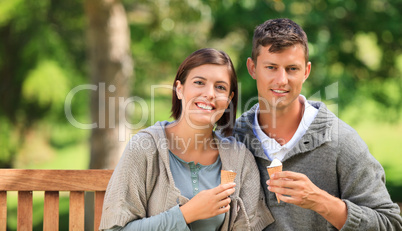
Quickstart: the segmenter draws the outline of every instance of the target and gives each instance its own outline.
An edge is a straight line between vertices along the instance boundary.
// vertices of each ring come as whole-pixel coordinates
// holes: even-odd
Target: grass
[[[372,154],[384,167],[388,172],[387,179],[391,181],[399,181],[402,185],[402,151],[402,124],[395,125],[387,124],[382,124],[364,123],[356,126],[355,128],[364,141],[366,142]]]
[[[385,171],[386,177],[386,184],[391,196],[394,201],[402,202],[402,137],[402,124],[386,124],[369,122],[367,121],[358,124],[354,127],[368,146],[371,153],[382,165]]]
[[[21,168],[28,169],[71,169],[75,170],[82,169],[87,169],[89,165],[89,143],[79,143],[74,145],[64,147],[58,151],[57,149],[57,154],[46,160],[40,163],[29,163],[25,166],[21,166]]]

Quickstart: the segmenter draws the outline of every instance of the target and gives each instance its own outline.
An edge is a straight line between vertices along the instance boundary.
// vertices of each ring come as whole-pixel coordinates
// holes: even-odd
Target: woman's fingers
[[[234,193],[236,184],[234,183],[226,183],[228,184],[223,184],[216,187],[212,189],[210,189],[212,194],[211,196],[216,196],[217,200],[220,201],[230,196],[230,195]]]
[[[230,188],[228,189],[227,189],[217,194],[217,197],[219,201],[224,199],[228,197],[235,192],[235,188]]]
[[[232,182],[233,183],[230,183],[222,184],[212,189],[211,189],[214,194],[218,194],[228,189],[233,188],[237,185],[236,184]]]
[[[230,197],[227,197],[227,198],[220,200],[217,204],[218,208],[219,208],[229,205],[231,201]]]
[[[225,206],[223,206],[219,208],[218,215],[224,213],[228,212],[230,209],[230,205],[228,204]]]

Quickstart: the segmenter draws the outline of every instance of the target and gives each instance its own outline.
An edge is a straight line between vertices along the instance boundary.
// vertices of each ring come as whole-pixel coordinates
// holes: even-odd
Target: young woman
[[[219,128],[225,136],[231,135],[235,120],[238,94],[236,73],[228,54],[209,48],[196,51],[186,58],[180,66],[173,84],[172,113],[175,122],[158,122],[154,125],[137,133],[129,142],[110,180],[105,197],[100,229],[104,230],[261,230],[274,221],[266,206],[260,185],[259,173],[252,154],[232,137],[222,137],[214,132],[214,128]],[[220,170],[231,170],[237,173],[234,183],[220,184]]]

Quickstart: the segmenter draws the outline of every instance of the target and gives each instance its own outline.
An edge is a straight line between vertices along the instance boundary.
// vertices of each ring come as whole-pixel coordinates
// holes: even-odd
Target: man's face
[[[248,72],[256,80],[260,105],[260,110],[270,110],[275,109],[276,111],[283,110],[285,111],[294,108],[298,101],[296,100],[301,92],[302,86],[304,82],[308,77],[310,73],[311,65],[309,61],[306,66],[304,51],[300,44],[296,44],[280,52],[272,53],[268,51],[271,45],[260,47],[260,53],[255,64],[250,57],[247,61]]]

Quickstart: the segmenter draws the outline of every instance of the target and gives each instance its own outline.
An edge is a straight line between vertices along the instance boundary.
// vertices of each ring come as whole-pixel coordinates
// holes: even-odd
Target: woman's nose
[[[208,99],[213,99],[217,96],[215,94],[215,90],[214,86],[208,85],[206,85],[204,93],[204,96]]]

